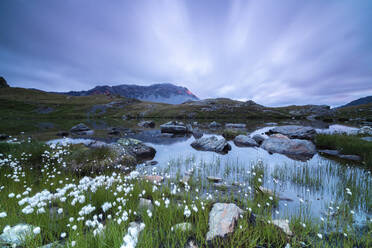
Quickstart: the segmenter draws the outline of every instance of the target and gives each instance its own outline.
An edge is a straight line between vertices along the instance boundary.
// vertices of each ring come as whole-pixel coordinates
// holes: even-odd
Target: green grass
[[[341,154],[350,155],[358,155],[362,157],[364,165],[372,170],[372,142],[365,141],[360,139],[361,137],[353,135],[335,134],[331,135],[323,134],[318,134],[315,139],[316,146],[321,149],[332,149],[339,150]]]
[[[222,134],[222,135],[225,139],[230,140],[234,139],[236,136],[241,135],[246,135],[247,133],[247,132],[242,130],[236,129],[225,129]]]

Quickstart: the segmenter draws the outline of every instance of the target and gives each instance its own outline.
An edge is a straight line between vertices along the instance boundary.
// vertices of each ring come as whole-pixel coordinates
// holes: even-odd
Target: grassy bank
[[[145,226],[138,239],[137,247],[184,247],[188,241],[193,240],[200,247],[284,247],[288,242],[293,247],[309,246],[314,247],[370,247],[372,243],[371,235],[372,225],[367,226],[368,230],[361,234],[351,227],[352,218],[349,214],[344,216],[349,220],[348,225],[337,227],[341,232],[326,232],[327,220],[323,223],[313,222],[306,214],[291,218],[289,225],[294,235],[289,237],[271,223],[273,210],[277,204],[277,199],[258,191],[242,192],[248,196],[243,198],[232,195],[218,194],[212,197],[202,197],[203,188],[198,180],[191,180],[189,184],[183,185],[177,180],[167,180],[163,185],[155,185],[134,175],[127,175],[114,170],[102,171],[89,177],[82,177],[65,169],[70,158],[80,154],[80,160],[102,160],[111,155],[103,149],[92,152],[85,151],[73,152],[78,147],[66,146],[47,146],[41,143],[25,142],[21,144],[1,144],[0,149],[0,203],[0,230],[21,223],[32,224],[32,231],[20,247],[36,247],[57,241],[64,247],[121,247],[128,232],[129,223],[133,221],[144,223]],[[208,230],[209,212],[215,202],[232,202],[245,210],[236,223],[235,231],[224,239],[216,239],[208,243],[205,238]],[[265,175],[265,170],[259,162],[254,168],[247,181],[254,188],[261,186]],[[153,207],[150,211],[139,207],[139,201],[141,197],[152,201]],[[175,225],[184,222],[191,223],[192,229],[185,231],[174,229]],[[256,220],[252,222],[251,213],[256,216]]]
[[[364,165],[372,170],[372,142],[361,140],[361,137],[353,135],[337,134],[327,135],[329,134],[318,134],[316,137],[315,142],[318,148],[323,149],[332,149],[337,150],[346,155],[358,155],[362,157]]]

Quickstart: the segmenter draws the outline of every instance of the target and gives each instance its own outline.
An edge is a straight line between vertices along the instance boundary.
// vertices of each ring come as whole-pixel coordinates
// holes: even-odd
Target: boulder
[[[275,219],[277,220],[272,220],[272,224],[276,226],[282,230],[286,235],[291,236],[293,235],[292,231],[290,229],[289,225],[285,220],[281,219]]]
[[[153,128],[155,127],[155,123],[152,121],[142,121],[138,123],[138,126],[146,128]]]
[[[225,126],[227,128],[246,128],[246,124],[238,123],[226,123]]]
[[[217,128],[221,127],[221,124],[215,121],[211,122],[208,126],[210,128]]]
[[[171,121],[164,124],[160,125],[161,131],[163,133],[168,133],[179,134],[190,133],[192,132],[192,128],[190,124],[186,125],[182,122],[176,121]]]
[[[316,131],[314,128],[310,127],[301,126],[293,125],[289,125],[285,126],[282,126],[276,127],[270,130],[269,132],[270,134],[274,134],[277,133],[282,134],[292,139],[307,139],[311,140],[315,137]]]
[[[271,136],[262,143],[261,147],[271,153],[278,153],[283,154],[291,158],[292,158],[304,161],[312,158],[316,151],[315,145],[311,141],[298,139],[290,139],[283,135],[277,134]]]
[[[263,135],[257,134],[256,134],[251,138],[254,140],[259,144],[260,144],[266,139]]]
[[[117,141],[118,145],[119,144],[130,154],[134,156],[138,159],[150,159],[150,160],[154,158],[156,151],[154,148],[146,145],[140,141],[135,139],[129,138],[122,138]]]
[[[199,138],[203,137],[203,132],[202,131],[198,129],[194,129],[193,131],[193,135],[195,139],[199,139]]]
[[[149,181],[150,182],[157,184],[160,184],[164,179],[164,177],[157,175],[147,175],[143,177],[144,179]]]
[[[221,237],[223,238],[234,231],[236,224],[240,214],[243,214],[244,211],[234,204],[230,203],[215,203],[212,208],[211,212],[209,214],[209,230],[206,235],[206,240],[209,241],[217,237]]]
[[[140,198],[139,201],[138,207],[139,209],[143,209],[147,210],[147,209],[151,210],[153,209],[153,205],[151,201],[151,200],[143,198]]]
[[[196,140],[191,143],[191,146],[195,149],[205,151],[212,151],[222,153],[227,153],[230,149],[231,151],[231,147],[228,143],[224,138],[219,139],[215,136],[211,136],[209,137],[204,137]]]
[[[253,139],[246,135],[239,135],[234,138],[234,143],[236,146],[251,147],[258,146],[258,143]]]
[[[71,133],[81,135],[89,135],[93,133],[93,129],[92,131],[88,126],[83,123],[79,123],[81,124],[78,124],[72,127],[70,130]]]

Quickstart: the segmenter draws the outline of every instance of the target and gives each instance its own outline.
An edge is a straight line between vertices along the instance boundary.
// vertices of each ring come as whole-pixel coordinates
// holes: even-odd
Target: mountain
[[[346,107],[355,106],[359,105],[372,103],[372,96],[368,96],[366,97],[360,98],[356,100],[350,102],[345,105],[338,107],[341,108]]]
[[[200,100],[193,93],[186,88],[178,86],[168,83],[162,84],[154,84],[149,86],[129,85],[124,84],[115,86],[96,86],[95,88],[85,91],[71,91],[62,94],[65,94],[75,96],[85,96],[101,94],[110,95],[118,95],[124,97],[130,98],[134,98],[145,101],[157,102],[173,104],[180,104],[187,101],[191,101]]]
[[[0,77],[0,88],[6,88],[10,87],[7,82],[3,77]]]

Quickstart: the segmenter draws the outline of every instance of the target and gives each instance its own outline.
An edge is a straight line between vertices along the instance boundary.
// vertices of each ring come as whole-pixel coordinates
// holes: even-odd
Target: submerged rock
[[[249,147],[258,146],[258,143],[253,139],[246,135],[239,135],[234,138],[234,144],[237,146],[242,146]]]
[[[207,178],[209,181],[216,182],[221,182],[222,180],[222,178],[211,176],[207,176]]]
[[[171,121],[164,124],[160,125],[161,131],[163,133],[172,133],[177,134],[192,133],[193,130],[192,129],[191,125],[186,125],[182,122],[176,121]]]
[[[246,128],[246,124],[238,123],[226,123],[225,126],[227,128]]]
[[[354,161],[360,161],[362,160],[360,156],[356,155],[349,155],[339,154],[341,153],[337,150],[319,150],[318,152],[322,155],[332,156],[337,157],[341,159],[349,160]]]
[[[301,126],[293,125],[289,125],[285,126],[282,126],[276,127],[270,130],[269,133],[273,134],[277,133],[282,134],[292,139],[309,139],[309,140],[313,139],[316,133],[316,131],[314,128],[310,127]]]
[[[216,237],[220,237],[224,238],[228,234],[232,233],[234,231],[239,215],[243,213],[244,211],[234,204],[230,203],[215,203],[209,215],[209,230],[205,237],[208,242]]]
[[[261,147],[271,153],[278,153],[286,155],[291,158],[302,160],[306,160],[312,158],[316,151],[315,145],[310,141],[306,140],[294,139],[290,139],[283,135],[277,134],[271,136],[262,143]]]
[[[205,151],[212,151],[222,153],[227,153],[230,149],[231,151],[231,147],[228,143],[224,138],[219,139],[215,136],[210,136],[212,137],[206,137],[198,139],[191,143],[191,146],[195,149]]]

